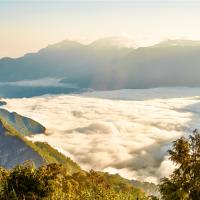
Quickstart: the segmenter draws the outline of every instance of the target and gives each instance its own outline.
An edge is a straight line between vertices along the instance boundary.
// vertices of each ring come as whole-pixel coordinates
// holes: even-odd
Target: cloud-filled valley
[[[91,92],[74,95],[47,95],[38,97],[18,99],[5,99],[7,103],[4,107],[9,110],[14,111],[25,116],[30,117],[40,122],[47,128],[46,135],[42,134],[35,136],[29,139],[36,141],[46,141],[79,163],[83,169],[88,170],[92,168],[96,170],[107,171],[113,173],[117,173],[129,179],[137,179],[157,182],[162,177],[169,174],[173,167],[171,163],[167,159],[167,152],[172,141],[181,136],[189,134],[194,129],[200,127],[200,106],[199,102],[200,96],[200,88],[158,88],[156,89],[132,90],[121,90],[101,92]]]

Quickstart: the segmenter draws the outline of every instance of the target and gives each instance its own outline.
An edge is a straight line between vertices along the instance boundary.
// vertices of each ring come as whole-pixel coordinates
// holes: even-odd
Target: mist
[[[200,45],[200,41],[184,40],[167,40],[152,46],[136,48],[120,46],[116,40],[111,37],[97,40],[90,44],[86,45],[73,41],[66,40],[42,49],[35,53],[30,53],[16,59],[6,58],[0,59],[0,66],[1,70],[0,77],[0,96],[10,98],[40,96],[38,95],[69,93],[89,89],[102,91],[105,90],[133,89],[143,89],[159,87],[200,87],[199,70],[200,58],[199,60]]]
[[[0,82],[0,86],[5,86],[22,87],[33,87],[31,88],[38,87],[63,87],[72,88],[76,88],[78,87],[74,84],[61,83],[61,80],[63,79],[58,78],[54,78],[49,77],[45,78],[29,80],[25,80],[6,82]]]
[[[125,178],[151,181],[156,183],[164,176],[168,176],[174,168],[173,164],[168,159],[167,150],[170,148],[171,142],[184,135],[186,136],[192,132],[195,128],[199,128],[200,124],[200,106],[199,102],[200,96],[200,88],[158,88],[154,89],[134,90],[122,90],[99,92],[89,92],[77,95],[46,95],[38,97],[18,99],[4,99],[8,103],[3,107],[9,110],[34,119],[43,124],[47,129],[46,133],[30,137],[29,139],[35,141],[45,141],[80,164],[83,169],[88,170],[92,169],[114,173],[118,173]]]

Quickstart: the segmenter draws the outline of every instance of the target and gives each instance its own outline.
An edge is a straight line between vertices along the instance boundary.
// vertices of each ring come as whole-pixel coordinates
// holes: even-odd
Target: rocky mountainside
[[[20,115],[14,112],[10,112],[4,109],[0,109],[0,119],[4,120],[6,123],[12,127],[21,134],[25,136],[32,136],[30,135],[35,134],[44,133],[46,128],[39,123],[34,120],[31,119]]]
[[[18,164],[25,162],[27,160],[33,160],[36,166],[40,166],[45,163],[60,163],[64,165],[68,169],[69,173],[76,172],[80,170],[79,166],[69,158],[68,158],[63,155],[46,143],[38,142],[34,143],[28,140],[27,140],[25,136],[30,136],[33,134],[45,133],[45,128],[41,124],[29,118],[18,115],[20,114],[10,112],[4,109],[0,109],[0,166],[7,168],[11,168]]]

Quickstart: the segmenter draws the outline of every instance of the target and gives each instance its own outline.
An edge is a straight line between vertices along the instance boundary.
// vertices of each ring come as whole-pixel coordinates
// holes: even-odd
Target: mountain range
[[[47,47],[40,50],[36,53],[30,53],[16,59],[10,58],[4,58],[0,59],[0,96],[7,97],[22,97],[33,96],[51,93],[62,93],[79,92],[86,89],[101,90],[128,89],[137,89],[157,87],[174,87],[178,86],[195,87],[199,87],[200,83],[199,74],[200,70],[199,66],[200,60],[200,41],[180,40],[168,40],[152,46],[144,47],[122,46],[119,39],[105,38],[94,42],[88,45],[84,45],[74,41],[67,40]]]

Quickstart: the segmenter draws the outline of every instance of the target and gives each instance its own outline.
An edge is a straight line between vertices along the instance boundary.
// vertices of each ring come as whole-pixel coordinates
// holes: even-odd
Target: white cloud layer
[[[35,140],[46,141],[79,163],[84,169],[88,170],[92,168],[96,170],[107,171],[111,173],[118,173],[126,178],[144,180],[156,182],[162,177],[167,175],[174,169],[171,163],[167,158],[167,151],[172,141],[183,135],[191,133],[192,130],[200,127],[200,89],[180,88],[156,88],[158,89],[138,90],[127,90],[100,92],[94,92],[73,96],[71,95],[45,96],[23,99],[6,99],[7,103],[6,108],[32,118],[42,123],[47,129],[47,134],[37,135],[30,139]]]

